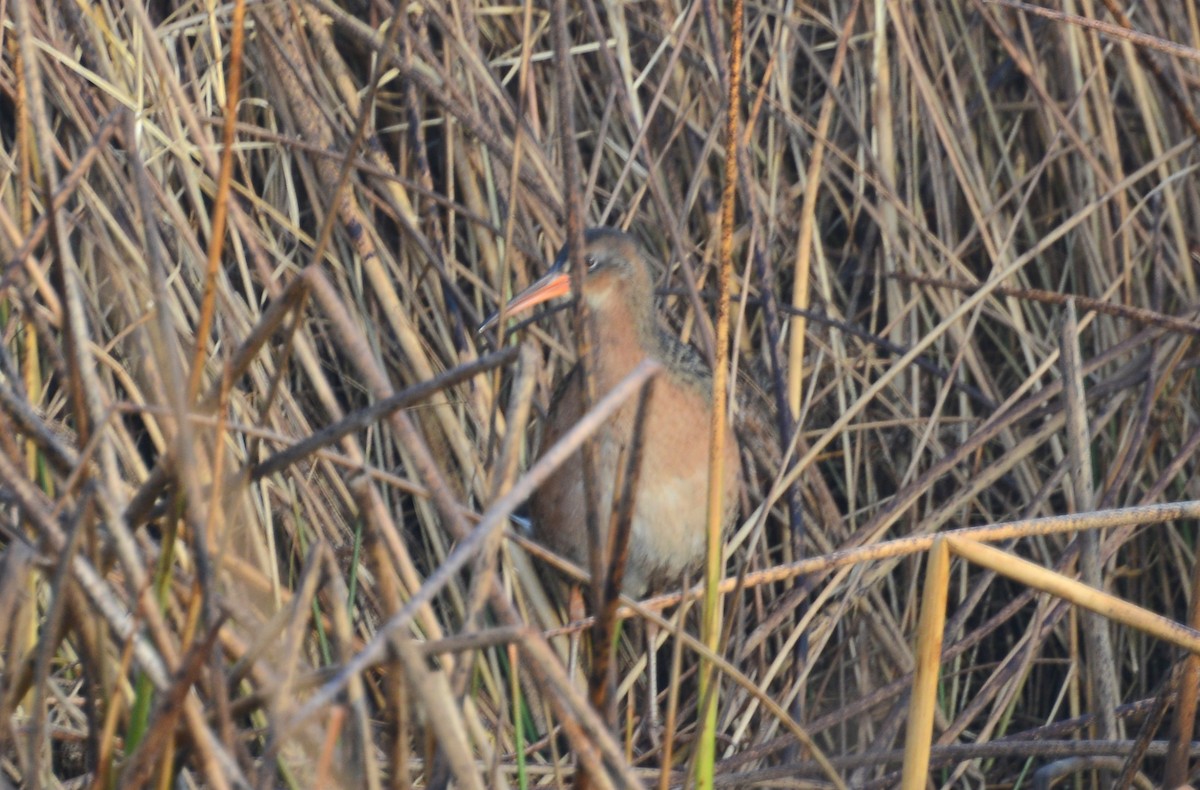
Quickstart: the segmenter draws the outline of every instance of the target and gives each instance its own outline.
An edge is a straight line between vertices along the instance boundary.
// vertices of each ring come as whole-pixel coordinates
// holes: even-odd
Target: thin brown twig
[[[1073,301],[1079,308],[1133,321],[1142,324],[1162,327],[1171,331],[1200,335],[1200,322],[1185,318],[1163,314],[1148,309],[1122,305],[1076,294],[1051,292],[1043,290],[994,285],[991,290],[1000,295],[1047,304],[1063,305]],[[955,290],[965,293],[974,293],[984,286],[963,281],[919,275],[905,272],[893,272],[889,276],[909,283]]]

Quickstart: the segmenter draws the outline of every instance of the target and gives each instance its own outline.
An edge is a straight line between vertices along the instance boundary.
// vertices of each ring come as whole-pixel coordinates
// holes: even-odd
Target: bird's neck
[[[646,358],[663,359],[660,334],[653,311],[632,313],[623,310],[623,315],[613,317],[599,316],[593,324],[596,331],[596,343],[599,354],[593,355],[594,373],[598,391],[603,392],[612,388]]]

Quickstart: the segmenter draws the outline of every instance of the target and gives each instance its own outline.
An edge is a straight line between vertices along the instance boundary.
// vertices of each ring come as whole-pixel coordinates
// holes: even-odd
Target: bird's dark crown
[[[585,230],[583,252],[582,258],[587,265],[589,273],[602,271],[611,267],[627,271],[637,264],[640,253],[638,243],[627,233],[613,228],[599,227]],[[569,244],[564,244],[557,254],[551,269],[565,271],[570,264],[570,251]]]

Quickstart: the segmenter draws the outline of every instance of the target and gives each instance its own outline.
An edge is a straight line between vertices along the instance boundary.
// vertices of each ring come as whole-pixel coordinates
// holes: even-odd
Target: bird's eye
[[[589,255],[584,258],[588,270],[594,270],[598,266],[599,260],[595,256]]]

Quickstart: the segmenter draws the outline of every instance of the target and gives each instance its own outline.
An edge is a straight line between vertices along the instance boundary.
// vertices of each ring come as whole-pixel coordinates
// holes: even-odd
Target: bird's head
[[[627,320],[640,320],[640,311],[648,310],[652,294],[652,282],[647,265],[639,247],[630,235],[611,228],[596,228],[585,231],[581,259],[586,268],[583,281],[583,296],[592,310],[600,314],[611,314],[617,320],[616,312],[623,308],[634,312]],[[564,245],[546,274],[512,299],[503,310],[505,316],[512,317],[539,304],[571,293],[570,258],[568,246]],[[499,311],[486,320],[479,331],[487,330],[500,319]]]

